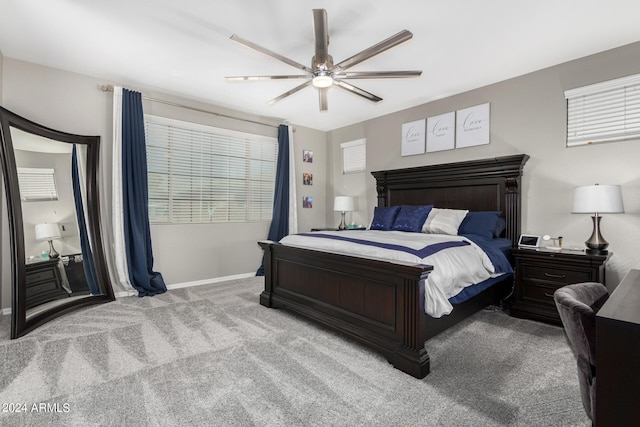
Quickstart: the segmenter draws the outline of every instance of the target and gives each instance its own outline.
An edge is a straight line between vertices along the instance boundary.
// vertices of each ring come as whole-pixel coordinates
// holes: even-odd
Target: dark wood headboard
[[[371,172],[375,178],[378,197],[378,206],[411,205],[419,205],[432,204],[436,207],[454,209],[467,209],[471,211],[501,211],[507,223],[505,237],[511,239],[515,247],[521,231],[520,182],[524,166],[529,158],[525,153],[510,156],[393,170]]]

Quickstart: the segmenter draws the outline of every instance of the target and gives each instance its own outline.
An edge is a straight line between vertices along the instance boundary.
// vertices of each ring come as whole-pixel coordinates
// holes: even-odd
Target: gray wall
[[[101,85],[117,83],[93,77],[71,73],[5,57],[2,67],[4,88],[1,100],[4,107],[35,122],[66,132],[101,136],[101,156],[100,173],[105,182],[100,190],[101,202],[110,207],[111,187],[112,94],[100,91]],[[155,261],[154,269],[162,273],[168,285],[253,273],[259,266],[262,254],[256,242],[267,237],[269,222],[243,223],[196,225],[153,225],[151,231]],[[298,188],[302,192],[302,171],[314,172],[313,200],[326,201],[327,164],[326,133],[293,125]],[[145,113],[230,129],[277,136],[276,122],[273,126],[262,126],[144,100]],[[180,98],[168,93],[161,93],[138,85],[129,89],[142,91],[143,95],[194,107],[259,121],[265,120],[254,116]],[[301,194],[298,209],[300,231],[324,224],[325,212],[323,203],[314,204],[314,209],[302,209]],[[2,249],[3,270],[2,285],[2,308],[10,307],[10,276],[4,272],[11,266],[7,263],[8,243]],[[307,168],[302,164],[302,148],[314,151],[314,163]],[[107,212],[102,214],[104,232]],[[6,209],[1,220],[6,224]]]
[[[531,158],[524,169],[523,188],[523,232],[564,237],[564,246],[583,247],[592,230],[591,218],[587,215],[571,215],[573,191],[576,186],[598,184],[621,184],[626,213],[621,215],[603,215],[602,231],[614,255],[608,265],[607,283],[618,283],[630,268],[640,268],[640,254],[635,244],[635,237],[640,235],[640,169],[637,162],[640,157],[640,140],[608,143],[569,148],[565,147],[566,108],[564,90],[633,74],[640,72],[640,43],[635,43],[471,91],[330,132],[328,136],[332,151],[332,187],[335,193],[359,194],[359,210],[352,215],[363,221],[370,221],[376,201],[375,183],[371,171],[459,161],[522,153],[530,154]],[[491,103],[491,141],[489,145],[404,157],[400,156],[401,124],[487,102]],[[357,138],[367,138],[367,172],[358,176],[340,174],[340,143]]]

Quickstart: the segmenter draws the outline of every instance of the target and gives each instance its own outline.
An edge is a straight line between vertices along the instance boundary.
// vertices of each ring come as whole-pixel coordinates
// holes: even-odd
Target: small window
[[[58,200],[58,195],[55,183],[55,174],[54,169],[48,168],[17,168],[18,178],[19,183],[21,200],[25,202],[46,201],[54,201]]]
[[[366,139],[360,139],[341,144],[343,163],[343,174],[359,172],[364,172],[366,168]]]
[[[601,142],[640,138],[640,74],[565,91],[565,97],[567,101],[567,146],[582,145]]]

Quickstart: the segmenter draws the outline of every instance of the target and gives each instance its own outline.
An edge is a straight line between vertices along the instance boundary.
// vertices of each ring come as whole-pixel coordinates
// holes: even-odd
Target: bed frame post
[[[257,243],[263,250],[263,261],[265,277],[265,286],[264,291],[260,294],[260,298],[259,300],[260,304],[266,307],[272,308],[273,306],[272,300],[273,280],[274,276],[272,272],[272,257],[271,244],[276,243],[271,241],[261,241]]]
[[[420,379],[429,374],[430,370],[430,358],[425,348],[426,334],[426,328],[424,312],[424,296],[426,279],[430,271],[425,271],[418,280],[405,279],[403,286],[398,288],[402,294],[397,300],[397,309],[400,315],[399,319],[402,330],[402,344],[396,347],[389,361],[394,367],[408,374]]]
[[[505,178],[505,215],[507,226],[505,231],[506,237],[512,241],[514,247],[517,246],[521,230],[521,222],[520,224],[521,213],[520,200],[521,202],[520,185],[520,177],[513,177]]]

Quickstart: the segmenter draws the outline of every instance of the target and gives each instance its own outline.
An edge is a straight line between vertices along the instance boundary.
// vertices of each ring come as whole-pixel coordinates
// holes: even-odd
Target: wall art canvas
[[[455,112],[451,112],[427,118],[426,135],[426,152],[434,152],[453,149],[455,148]]]
[[[461,148],[489,144],[490,140],[490,104],[488,103],[456,111],[456,148]]]
[[[425,154],[425,119],[423,119],[411,122],[402,124],[402,140],[401,155],[406,156],[420,154]]]

